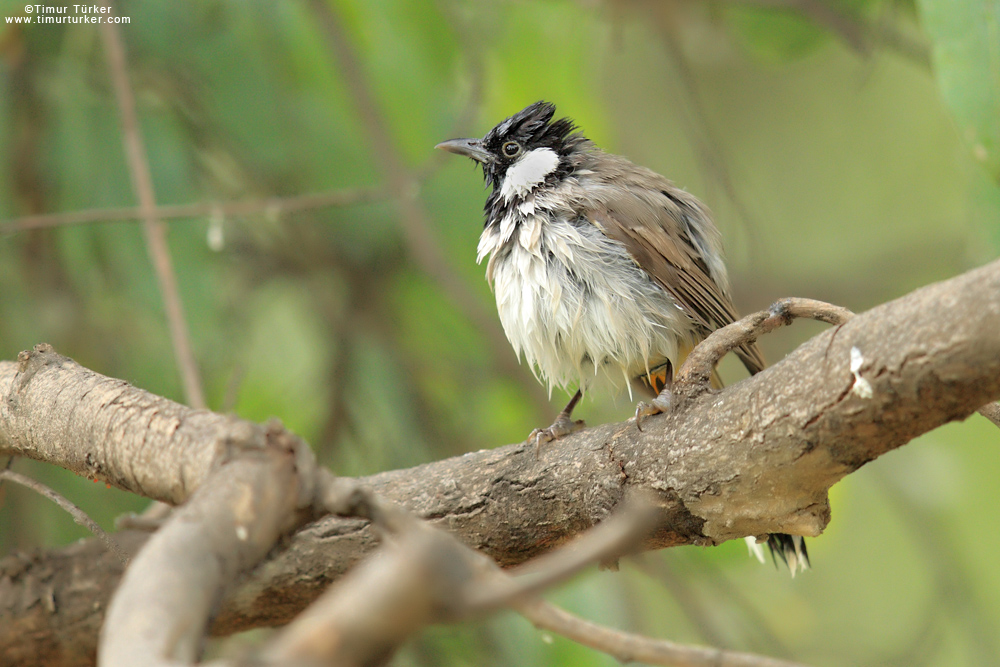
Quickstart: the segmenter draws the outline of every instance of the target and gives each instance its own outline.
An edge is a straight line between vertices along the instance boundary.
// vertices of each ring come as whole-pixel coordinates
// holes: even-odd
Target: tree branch
[[[746,653],[678,644],[670,641],[655,639],[612,629],[580,618],[543,600],[533,600],[516,605],[516,609],[538,628],[559,634],[579,643],[612,655],[623,663],[636,662],[677,667],[804,667],[798,663]]]
[[[539,626],[565,635],[571,639],[624,660],[640,659],[648,663],[681,667],[802,667],[792,663],[750,654],[682,645],[614,630],[574,616],[530,595],[595,562],[620,555],[629,549],[653,526],[657,511],[647,497],[634,498],[609,519],[564,547],[505,573],[490,560],[439,529],[435,529],[402,510],[358,489],[355,497],[373,511],[367,514],[385,539],[379,551],[332,586],[286,628],[275,635],[261,651],[257,659],[269,664],[317,664],[360,665],[383,664],[406,638],[428,624],[468,619],[510,604]]]
[[[107,532],[79,507],[60,494],[49,487],[33,479],[9,470],[0,470],[0,482],[6,480],[24,486],[49,499],[70,515],[77,524],[84,527],[100,540],[109,551],[115,554],[123,565],[127,565],[130,557],[119,547],[115,541]]]
[[[208,478],[191,499],[170,516],[164,526],[153,535],[128,567],[109,607],[106,620],[101,629],[99,664],[116,667],[140,666],[151,667],[193,663],[200,655],[208,622],[223,593],[241,572],[256,564],[274,545],[280,536],[295,525],[295,518],[312,505],[317,473],[307,446],[275,424],[265,429],[240,429],[226,444]]]
[[[595,427],[549,444],[536,457],[534,448],[522,443],[359,479],[376,494],[444,527],[464,542],[509,567],[561,544],[605,519],[628,492],[643,490],[654,494],[660,511],[656,528],[642,545],[646,550],[681,544],[716,544],[732,538],[778,532],[817,536],[830,518],[826,492],[832,484],[867,462],[946,422],[965,418],[1000,395],[1000,260],[880,306],[817,336],[762,373],[718,392],[694,396],[671,414],[648,418],[641,433],[631,421]],[[0,454],[17,454],[51,462],[148,496],[178,503],[206,478],[222,424],[231,418],[191,410],[87,370],[45,350],[0,364]],[[0,563],[0,665],[11,654],[32,665],[54,651],[91,651],[104,608],[93,592],[112,590],[121,571],[117,561],[86,544],[53,550],[31,559],[13,555]],[[366,521],[330,517],[297,532],[287,548],[259,566],[239,590],[224,601],[212,631],[222,633],[288,621],[374,546],[375,537]],[[58,611],[49,611],[43,600],[52,589],[60,592]],[[119,533],[119,543],[136,543],[136,537]],[[862,379],[871,389],[870,395],[856,390]]]
[[[979,413],[1000,428],[1000,403],[995,402],[982,406],[978,411]]]
[[[320,208],[348,206],[376,201],[385,197],[385,193],[379,188],[347,188],[325,192],[285,197],[274,197],[224,202],[195,203],[156,206],[152,212],[158,220],[185,218],[213,217],[226,218],[263,214],[276,217],[286,213]],[[0,236],[27,230],[92,223],[133,221],[142,219],[146,211],[139,207],[116,207],[24,216],[0,222]]]
[[[167,239],[165,224],[156,217],[155,193],[148,160],[138,121],[135,100],[129,81],[123,41],[117,24],[105,20],[99,26],[110,74],[121,118],[123,142],[134,191],[141,211],[147,247],[158,281],[175,355],[188,404],[195,408],[206,407],[201,381],[189,336],[188,329]],[[102,0],[102,4],[113,12],[110,0]]]

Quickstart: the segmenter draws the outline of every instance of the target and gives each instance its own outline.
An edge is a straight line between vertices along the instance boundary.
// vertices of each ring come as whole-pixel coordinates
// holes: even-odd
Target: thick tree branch
[[[200,486],[234,425],[242,420],[201,410],[195,410],[130,386],[127,382],[96,374],[55,353],[50,346],[43,344],[30,353],[22,352],[17,363],[0,362],[0,451],[52,463],[90,479],[98,479],[139,495],[173,504],[182,503]]]
[[[150,539],[125,572],[101,630],[99,665],[115,667],[192,664],[200,655],[208,622],[223,592],[231,586],[237,575],[262,559],[284,532],[292,528],[301,510],[308,509],[316,483],[316,470],[305,444],[276,425],[265,429],[237,429],[210,475],[189,502],[180,507]]]
[[[656,495],[661,517],[645,549],[690,543],[711,544],[738,537],[776,532],[818,535],[830,517],[825,493],[833,483],[867,462],[948,421],[965,418],[1000,394],[1000,265],[1000,260],[951,280],[935,284],[867,312],[816,337],[764,372],[719,392],[694,397],[672,414],[650,418],[640,434],[631,421],[595,427],[545,446],[539,455],[523,443],[364,478],[373,491],[444,527],[504,565],[514,565],[565,542],[604,519],[630,489],[644,489]],[[221,423],[232,419],[187,409],[46,354],[25,357],[19,365],[0,361],[0,454],[19,454],[56,463],[149,496],[179,502],[204,479]],[[29,558],[14,556],[0,562],[0,662],[31,643],[37,652],[84,651],[101,621],[101,592],[113,588],[121,570],[115,560],[86,543]],[[375,545],[370,527],[362,520],[327,518],[297,533],[288,548],[260,566],[238,592],[225,600],[213,630],[220,633],[287,621]],[[57,592],[56,612],[45,603]],[[871,395],[858,390],[862,379],[870,386]],[[118,542],[136,541],[126,533]]]
[[[616,557],[634,546],[654,524],[658,512],[648,498],[640,497],[623,503],[624,507],[612,517],[564,547],[504,573],[487,557],[468,548],[450,535],[367,493],[356,495],[373,510],[373,526],[387,537],[378,552],[327,590],[286,629],[274,636],[256,658],[265,664],[316,664],[361,665],[383,664],[406,638],[427,624],[465,620],[506,604],[514,607],[534,623],[625,661],[639,659],[646,663],[679,667],[802,667],[789,662],[744,653],[675,644],[603,627],[574,616],[530,595],[599,560]]]

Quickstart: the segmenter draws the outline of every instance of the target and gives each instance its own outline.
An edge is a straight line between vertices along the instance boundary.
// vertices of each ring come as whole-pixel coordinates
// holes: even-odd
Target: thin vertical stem
[[[100,25],[108,65],[121,117],[123,140],[134,192],[138,200],[148,251],[154,267],[163,299],[175,355],[182,378],[186,400],[191,407],[198,409],[205,407],[204,394],[191,346],[185,317],[166,236],[166,225],[157,217],[155,194],[148,161],[137,118],[134,96],[129,82],[123,42],[117,24],[104,21]],[[114,12],[110,0],[101,0],[113,13],[104,17],[113,16]]]

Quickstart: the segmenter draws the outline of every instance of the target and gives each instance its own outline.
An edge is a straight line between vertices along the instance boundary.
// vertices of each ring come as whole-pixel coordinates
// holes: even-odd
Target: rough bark
[[[599,426],[544,446],[539,453],[523,444],[484,450],[406,470],[385,472],[363,480],[377,493],[438,524],[507,566],[557,546],[606,517],[631,487],[655,491],[662,507],[661,521],[645,548],[690,544],[715,544],[732,538],[778,532],[817,536],[829,521],[828,488],[865,463],[946,422],[965,418],[1000,394],[1000,260],[954,279],[926,287],[820,334],[765,371],[720,392],[698,395],[671,414],[646,419],[642,433],[630,422]],[[233,419],[192,411],[67,362],[43,364],[16,378],[16,364],[0,361],[0,452],[46,460],[169,503],[182,501],[209,471],[220,425]],[[107,598],[120,576],[120,565],[92,541],[30,555],[13,555],[0,562],[0,664],[41,664],[47,655],[57,664],[89,664]],[[375,544],[365,521],[326,518],[298,532],[287,547],[259,566],[238,591],[225,600],[213,630],[218,633],[286,622]],[[851,370],[852,347],[862,356],[857,375]],[[122,534],[123,541],[134,548],[142,539]]]

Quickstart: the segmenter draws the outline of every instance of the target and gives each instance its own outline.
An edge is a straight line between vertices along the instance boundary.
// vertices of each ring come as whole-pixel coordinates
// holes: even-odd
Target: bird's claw
[[[549,427],[541,429],[535,428],[528,437],[528,442],[534,446],[536,457],[542,445],[558,439],[582,429],[585,425],[584,420],[573,420],[566,415],[561,413],[554,423]]]
[[[648,403],[641,401],[637,404],[634,419],[638,430],[642,431],[641,424],[643,419],[650,416],[662,413],[667,413],[671,412],[673,406],[672,397],[672,393],[669,388],[664,388],[659,394]]]

